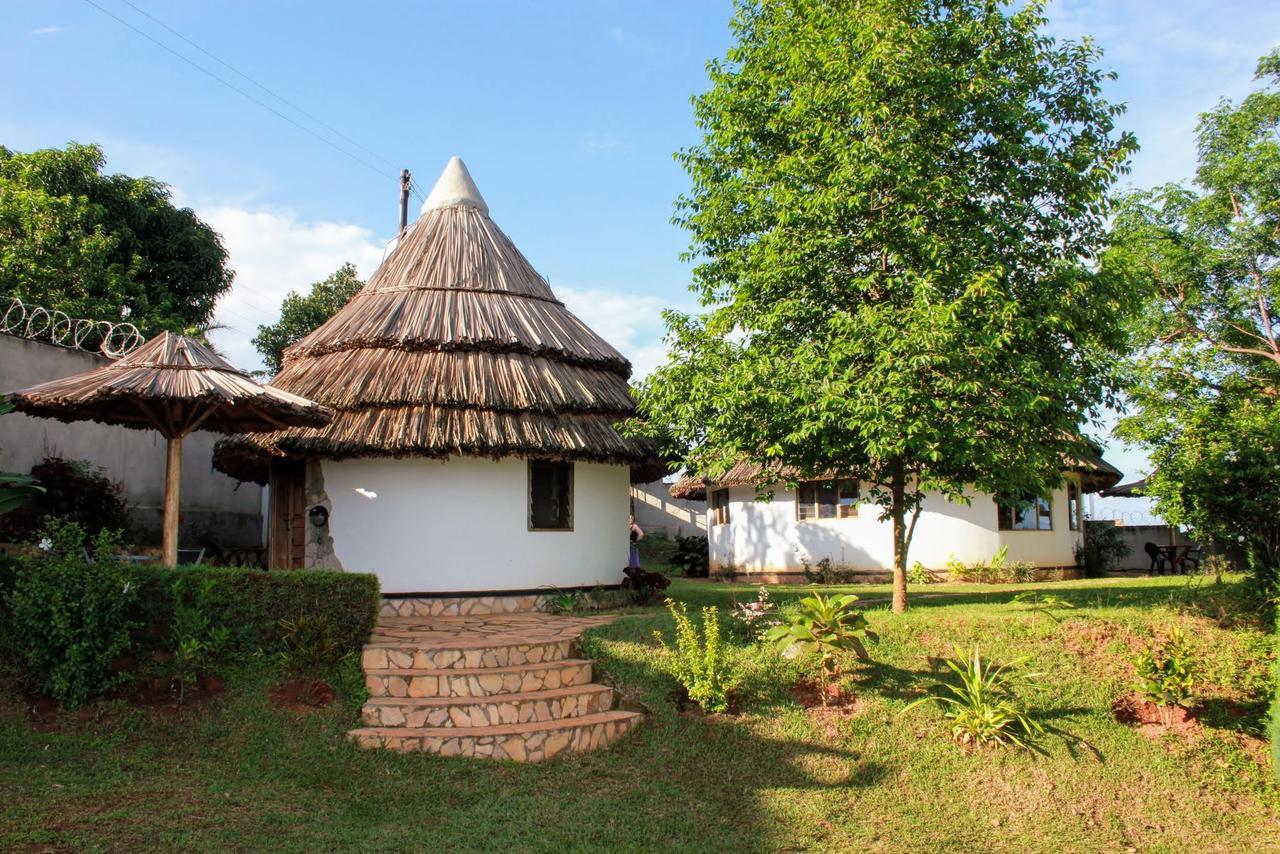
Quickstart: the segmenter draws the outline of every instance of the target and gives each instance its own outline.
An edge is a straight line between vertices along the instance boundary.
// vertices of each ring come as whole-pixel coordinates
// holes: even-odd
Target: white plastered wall
[[[879,521],[880,507],[862,503],[856,518],[796,521],[795,492],[777,487],[771,501],[757,501],[753,486],[730,487],[730,523],[711,526],[708,533],[712,567],[732,567],[745,572],[775,573],[800,572],[805,558],[813,565],[825,557],[841,567],[864,571],[884,571],[892,568],[892,524]],[[990,495],[976,494],[969,505],[949,502],[939,493],[928,493],[909,548],[908,563],[920,562],[930,569],[942,569],[950,559],[966,562],[988,561],[1003,546],[1008,546],[1007,561],[1028,561],[1040,567],[1059,567],[1075,565],[1074,549],[1083,534],[1068,528],[1067,492],[1065,485],[1052,495],[1052,531],[998,531],[996,505]],[[1078,483],[1078,475],[1068,475]]]
[[[628,558],[628,469],[624,466],[578,462],[574,464],[573,531],[528,531],[527,460],[515,458],[497,460],[457,457],[446,460],[410,459],[362,459],[322,462],[324,486],[331,505],[329,524],[336,556],[346,570],[377,573],[385,594],[530,590],[549,585],[560,587],[619,583]]]

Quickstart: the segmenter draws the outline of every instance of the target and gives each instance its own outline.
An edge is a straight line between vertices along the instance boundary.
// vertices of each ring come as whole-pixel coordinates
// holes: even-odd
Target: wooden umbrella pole
[[[163,560],[165,565],[172,568],[177,564],[180,488],[182,462],[181,457],[182,436],[167,437],[167,459],[163,514]]]

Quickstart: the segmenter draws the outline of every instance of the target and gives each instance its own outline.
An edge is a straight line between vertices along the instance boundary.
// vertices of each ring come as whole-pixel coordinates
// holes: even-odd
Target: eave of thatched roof
[[[492,220],[465,166],[455,158],[442,174],[417,223],[403,235],[389,257],[345,307],[284,353],[284,366],[271,385],[322,402],[337,412],[330,424],[319,428],[282,430],[233,443],[217,460],[244,459],[254,445],[268,454],[338,458],[365,456],[522,456],[634,464],[652,455],[647,444],[623,437],[614,425],[635,412],[628,388],[629,362],[561,304],[547,283]]]
[[[748,461],[738,461],[720,478],[711,478],[694,475],[686,475],[671,485],[668,491],[673,498],[698,501],[706,499],[709,488],[758,484],[761,480],[762,466]],[[1068,462],[1066,469],[1082,473],[1082,487],[1087,492],[1103,491],[1117,483],[1122,478],[1122,473],[1102,458],[1098,452],[1082,455]],[[771,478],[776,482],[794,479],[800,475],[793,467],[777,465],[771,469]],[[842,476],[831,472],[824,479]]]
[[[321,425],[329,419],[331,411],[306,398],[281,389],[261,385],[227,363],[202,342],[165,331],[127,355],[100,368],[33,386],[11,396],[16,408],[24,413],[67,421],[90,420],[138,429],[158,429],[167,434],[181,435],[194,423],[201,429],[235,433],[296,425]]]

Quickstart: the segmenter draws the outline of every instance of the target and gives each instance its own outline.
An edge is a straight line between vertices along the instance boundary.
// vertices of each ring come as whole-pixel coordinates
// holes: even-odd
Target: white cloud
[[[302,220],[294,212],[229,205],[196,206],[197,214],[221,234],[236,276],[232,289],[219,300],[214,320],[225,328],[213,331],[209,337],[235,366],[250,370],[262,368],[260,356],[250,343],[259,325],[277,321],[281,302],[289,291],[303,291],[348,261],[355,264],[362,278],[367,279],[382,261],[386,246],[368,229],[349,223]],[[642,378],[666,359],[661,313],[669,304],[659,296],[637,295],[603,289],[581,289],[558,285],[555,292],[571,311],[633,363],[633,377]]]
[[[631,143],[612,133],[588,131],[582,135],[579,141],[579,150],[588,156],[594,156],[606,154],[628,154],[632,149]]]
[[[250,370],[261,368],[261,358],[250,342],[259,325],[278,321],[281,300],[291,291],[306,291],[310,284],[329,275],[345,262],[353,262],[362,278],[368,278],[382,261],[384,246],[368,229],[348,223],[302,220],[289,211],[254,210],[233,206],[197,207],[197,214],[221,234],[236,276],[232,289],[219,300],[214,321],[227,328],[214,331],[209,338],[235,366]]]
[[[56,34],[64,31],[65,28],[61,26],[51,25],[49,26],[39,27],[28,32],[28,36],[44,36]]]
[[[556,286],[555,293],[574,314],[595,332],[620,351],[633,363],[633,379],[641,379],[666,359],[666,348],[662,341],[665,330],[660,313],[669,305],[661,298],[649,295],[636,295],[601,289],[578,289],[566,286]]]

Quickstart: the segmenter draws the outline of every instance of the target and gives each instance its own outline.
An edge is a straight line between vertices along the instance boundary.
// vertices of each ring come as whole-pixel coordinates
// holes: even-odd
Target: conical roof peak
[[[422,213],[437,209],[459,206],[472,207],[487,215],[489,211],[488,207],[463,161],[458,156],[453,156],[444,169],[424,203]]]

